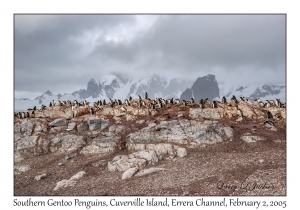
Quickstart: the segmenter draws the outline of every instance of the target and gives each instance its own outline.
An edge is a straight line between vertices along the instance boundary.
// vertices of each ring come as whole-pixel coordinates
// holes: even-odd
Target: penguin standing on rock
[[[213,105],[212,108],[217,108],[217,102],[215,101],[213,101]]]
[[[106,102],[104,98],[103,103],[103,105],[106,105]]]
[[[95,113],[92,107],[90,109],[90,114],[93,115]]]
[[[148,94],[149,93],[145,92],[145,99],[148,99]]]
[[[227,103],[227,101],[225,97],[223,95],[222,102],[223,104]]]

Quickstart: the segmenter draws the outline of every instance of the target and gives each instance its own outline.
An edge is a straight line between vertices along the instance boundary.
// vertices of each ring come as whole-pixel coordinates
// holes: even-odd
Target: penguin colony
[[[93,103],[93,106],[89,106],[89,102],[85,100],[80,103],[76,100],[72,102],[68,100],[69,101],[57,101],[53,100],[48,107],[42,104],[40,111],[53,107],[60,106],[72,107],[72,111],[77,107],[84,107],[89,109],[91,115],[95,114],[99,110],[106,106],[113,108],[117,106],[122,106],[121,109],[122,111],[126,112],[126,106],[130,106],[142,108],[157,109],[167,106],[170,107],[170,105],[180,105],[184,106],[197,105],[202,109],[209,108],[218,108],[220,103],[221,104],[234,107],[240,102],[238,101],[244,101],[252,104],[250,101],[244,97],[240,97],[240,100],[239,100],[233,95],[231,99],[227,101],[226,97],[223,97],[221,102],[219,101],[213,101],[212,104],[208,98],[199,100],[199,104],[195,103],[194,97],[191,100],[169,99],[158,98],[154,99],[150,99],[146,91],[144,100],[139,94],[137,100],[134,100],[130,95],[129,99],[125,99],[124,103],[119,99],[114,99],[114,100],[110,98],[108,103],[106,103],[105,99],[102,101],[100,100]],[[258,97],[253,104],[254,105],[264,108],[271,107],[285,108],[286,104],[281,103],[280,99],[272,100],[267,100],[264,104]],[[35,113],[38,109],[34,105],[33,109],[29,109],[25,112],[14,113],[15,117],[20,119],[25,118],[34,118]],[[238,115],[242,117],[243,115],[241,110],[238,110]],[[271,118],[270,114],[268,113],[266,118]]]

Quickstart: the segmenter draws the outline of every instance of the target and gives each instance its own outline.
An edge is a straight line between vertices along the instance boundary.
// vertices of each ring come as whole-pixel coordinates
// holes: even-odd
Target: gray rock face
[[[138,171],[138,167],[134,167],[136,168],[131,168],[125,171],[122,175],[122,179],[126,179],[130,178]]]
[[[209,73],[209,75],[202,77],[200,77],[195,81],[190,90],[187,90],[183,92],[180,98],[181,99],[190,100],[191,98],[191,94],[193,95],[196,102],[198,103],[201,100],[199,99],[204,99],[209,98],[210,102],[211,101],[216,97],[219,97],[219,89],[218,84],[216,80],[214,75],[210,75]]]
[[[50,123],[48,124],[53,127],[62,126],[66,124],[66,119],[62,118],[59,118],[55,120]]]
[[[103,130],[109,126],[110,124],[111,123],[107,120],[99,119],[91,119],[87,122],[89,122],[89,128],[91,131],[101,128],[101,130]]]
[[[73,123],[69,123],[67,129],[65,130],[70,131],[71,131],[75,129],[76,124],[74,121]]]
[[[83,136],[71,135],[66,135],[58,138],[54,138],[51,140],[51,144],[50,148],[51,152],[57,151],[62,152],[66,152],[71,153],[76,151],[80,149],[84,146],[86,145],[86,143],[83,138]]]
[[[247,133],[245,134],[242,136],[241,135],[241,139],[243,139],[245,141],[250,143],[259,141],[264,140],[266,140],[265,137],[259,136],[255,136]]]
[[[221,108],[208,108],[204,109],[196,108],[191,108],[189,112],[189,116],[194,119],[200,119],[198,118],[208,119],[212,119],[217,120],[223,118],[225,113],[223,109]]]
[[[84,131],[88,129],[88,124],[85,122],[81,123],[77,125],[77,130],[80,131]]]
[[[146,127],[136,132],[130,134],[130,143],[150,143],[155,142],[159,143],[170,142],[182,144],[200,144],[204,143],[208,144],[212,144],[232,139],[232,128],[223,126],[223,125],[216,121],[208,121],[200,122],[193,120],[175,120],[171,121],[162,121],[155,127]]]
[[[109,132],[105,132],[107,133],[103,133],[103,134],[101,137],[95,138],[91,144],[86,146],[82,149],[80,153],[84,155],[97,155],[106,154],[115,151],[117,148],[117,143],[120,138],[119,136],[116,136]]]

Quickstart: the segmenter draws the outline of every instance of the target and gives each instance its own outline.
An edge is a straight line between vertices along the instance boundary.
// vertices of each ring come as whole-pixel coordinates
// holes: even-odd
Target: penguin
[[[194,98],[191,98],[191,103],[194,103]]]
[[[282,107],[282,103],[281,103],[280,99],[276,99],[275,102],[275,103],[278,108]]]
[[[138,99],[141,100],[142,100],[141,96],[139,95],[138,94]]]
[[[24,112],[21,113],[21,118],[25,118],[26,117]]]
[[[117,105],[122,105],[122,102],[119,98],[118,101],[119,104]]]
[[[106,102],[104,98],[103,103],[103,105],[106,105]]]
[[[238,110],[238,117],[243,117],[243,114],[241,110],[239,108]]]
[[[99,106],[102,106],[102,101],[100,99],[98,102]]]
[[[261,101],[258,103],[260,107],[264,107],[264,103]]]
[[[93,115],[95,113],[92,107],[90,107],[90,114]]]
[[[273,122],[269,120],[268,120],[264,122],[265,126],[267,124],[271,126],[274,126],[275,125],[274,122]]]
[[[141,100],[138,100],[138,107],[141,107],[142,105]]]
[[[129,100],[130,101],[132,101],[132,97],[130,95]]]
[[[273,114],[272,116],[271,112],[268,111],[267,114],[267,119],[272,119],[273,118]]]
[[[255,101],[258,105],[261,101],[260,98],[256,98]]]
[[[180,100],[178,99],[176,99],[175,102],[175,104],[180,104]]]
[[[36,106],[35,107],[34,105],[33,110],[36,111]]]
[[[146,105],[145,101],[142,101],[142,106],[146,106]]]
[[[212,108],[217,108],[217,102],[215,101],[213,101],[213,105]]]
[[[183,106],[186,106],[187,105],[185,100],[183,100],[182,103]]]
[[[231,99],[231,101],[234,101],[232,102],[237,103],[237,100],[235,96],[233,95]]]
[[[245,101],[245,98],[242,96],[240,97],[241,101]]]
[[[149,93],[145,92],[145,99],[148,99],[148,94]]]
[[[49,105],[49,107],[52,107],[52,102],[50,102]]]
[[[30,118],[30,116],[29,112],[26,112],[26,118]]]
[[[155,109],[155,105],[151,103],[150,107],[151,105],[151,109]]]
[[[227,103],[227,101],[225,97],[223,95],[222,102],[223,104]]]
[[[266,100],[266,103],[262,106],[265,108],[270,107],[270,104],[268,100]]]
[[[210,104],[210,101],[207,97],[204,102],[206,104]]]

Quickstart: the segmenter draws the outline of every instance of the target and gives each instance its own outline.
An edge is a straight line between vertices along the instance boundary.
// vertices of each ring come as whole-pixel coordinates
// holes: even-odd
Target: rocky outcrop
[[[169,142],[183,144],[192,145],[196,145],[205,143],[208,144],[212,144],[232,139],[232,132],[230,127],[226,127],[221,124],[217,121],[213,121],[207,120],[203,122],[192,120],[183,119],[183,120],[161,121],[158,125],[154,126],[150,124],[149,126],[144,128],[139,131],[130,134],[130,143],[142,143],[165,142]]]

